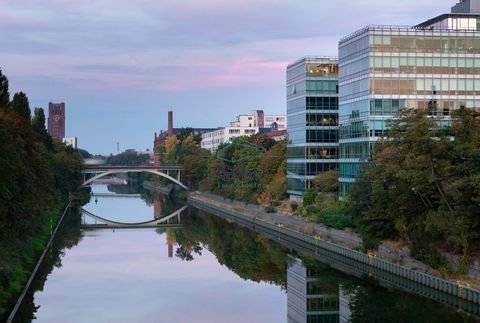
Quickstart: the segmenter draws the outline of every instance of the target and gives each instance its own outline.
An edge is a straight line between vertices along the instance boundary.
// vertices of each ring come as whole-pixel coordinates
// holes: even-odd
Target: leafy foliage
[[[24,92],[19,92],[14,94],[14,96],[12,101],[10,105],[10,109],[25,119],[25,120],[30,121],[31,117],[31,113],[28,98]]]
[[[371,166],[356,183],[351,193],[349,213],[357,220],[363,234],[376,239],[391,238],[401,238],[413,243],[411,253],[437,267],[443,263],[438,256],[438,247],[459,252],[467,259],[475,247],[479,247],[480,231],[480,114],[474,110],[460,109],[453,114],[451,127],[440,126],[440,120],[426,116],[422,110],[406,110],[391,123],[388,138],[376,144]]]
[[[7,78],[2,72],[0,68],[0,110],[6,110],[9,106],[10,102],[9,83]]]
[[[41,112],[37,109],[32,125],[30,121],[27,96],[20,92],[15,97],[15,102],[6,104],[5,87],[8,91],[8,82],[4,76],[0,75],[0,96],[0,105],[13,107],[8,110],[0,108],[0,271],[0,317],[5,314],[6,308],[11,297],[18,294],[34,264],[34,260],[43,247],[45,239],[43,233],[48,223],[48,233],[50,228],[50,220],[49,216],[57,205],[62,205],[67,201],[69,192],[81,185],[81,167],[82,161],[80,155],[70,147],[65,147],[62,143],[55,141],[45,132],[44,117]]]

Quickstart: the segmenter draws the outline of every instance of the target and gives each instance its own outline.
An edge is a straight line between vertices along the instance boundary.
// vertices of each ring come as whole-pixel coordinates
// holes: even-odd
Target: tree
[[[412,242],[412,254],[425,261],[433,259],[438,263],[438,248],[441,247],[462,252],[466,260],[472,251],[472,246],[478,246],[480,223],[480,204],[480,114],[473,110],[462,109],[453,113],[451,127],[442,126],[439,119],[426,114],[425,111],[409,109],[402,112],[399,117],[391,122],[388,138],[375,144],[371,166],[355,184],[351,194],[350,205],[350,214],[359,220],[362,232],[368,236],[379,238],[401,238]]]
[[[29,122],[31,118],[31,113],[29,105],[29,101],[28,98],[24,92],[18,92],[17,94],[16,92],[11,103],[10,108],[13,112],[15,112]]]
[[[314,180],[314,186],[316,191],[326,193],[332,193],[337,192],[338,188],[338,179],[339,175],[338,170],[331,170],[329,171],[328,171],[317,174]]]
[[[48,133],[46,128],[45,125],[45,116],[43,108],[35,108],[34,113],[34,115],[31,121],[32,127],[32,128],[35,132],[39,141],[43,142],[48,151],[53,151],[54,149],[53,140],[49,133]]]
[[[9,106],[10,102],[9,83],[7,78],[2,72],[0,68],[0,109],[6,110]]]
[[[31,122],[33,128],[37,133],[42,134],[46,132],[46,128],[45,124],[46,120],[43,108],[35,108],[34,113],[34,115]]]

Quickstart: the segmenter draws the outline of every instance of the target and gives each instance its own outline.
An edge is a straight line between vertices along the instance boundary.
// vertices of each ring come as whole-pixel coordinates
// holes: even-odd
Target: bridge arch
[[[178,209],[167,216],[161,218],[143,222],[135,223],[129,223],[119,222],[107,219],[99,216],[90,212],[83,208],[80,208],[80,211],[85,215],[103,224],[101,228],[119,228],[126,227],[124,228],[139,227],[147,227],[158,226],[166,222],[171,219],[176,217],[180,217],[181,213],[189,207],[186,205]]]
[[[108,169],[102,172],[87,180],[82,184],[84,185],[88,185],[92,183],[94,181],[104,177],[108,175],[114,174],[134,172],[135,173],[146,172],[154,174],[165,178],[178,185],[184,189],[188,191],[188,187],[186,186],[177,179],[171,176],[160,171],[155,169],[150,169],[140,168],[138,169]],[[93,170],[92,172],[87,172],[92,174]]]

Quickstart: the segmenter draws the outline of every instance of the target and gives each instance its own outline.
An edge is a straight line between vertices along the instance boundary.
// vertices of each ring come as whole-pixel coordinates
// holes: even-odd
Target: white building
[[[77,149],[77,137],[66,137],[62,139],[62,141],[65,145],[73,147],[75,149]]]
[[[263,110],[252,110],[250,115],[241,115],[237,116],[237,120],[230,123],[230,127],[248,127],[269,128],[273,128],[277,130],[283,130],[287,128],[287,119],[285,115],[265,115]]]
[[[221,128],[217,130],[210,132],[202,134],[201,147],[209,150],[213,153],[221,144],[225,143],[230,142],[232,138],[243,136],[250,136],[259,132],[259,127],[227,127],[225,128]]]
[[[287,126],[286,121],[286,115],[265,115],[263,110],[252,110],[250,115],[238,115],[235,121],[230,122],[230,127],[222,128],[202,134],[202,138],[201,147],[209,150],[213,153],[221,144],[230,142],[232,138],[243,136],[250,136],[259,133],[267,133],[270,129],[277,131],[285,130]]]

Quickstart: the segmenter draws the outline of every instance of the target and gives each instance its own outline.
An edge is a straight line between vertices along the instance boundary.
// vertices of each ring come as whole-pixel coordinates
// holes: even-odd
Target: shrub
[[[320,210],[317,206],[313,205],[308,205],[306,208],[306,212],[307,216],[316,216],[320,211]]]
[[[377,250],[379,245],[380,245],[380,240],[377,239],[372,237],[366,236],[362,236],[363,247],[368,250]]]
[[[303,204],[304,206],[308,206],[314,204],[317,194],[316,192],[309,190],[308,190],[304,193],[303,198]]]
[[[321,223],[339,230],[343,229],[347,227],[355,227],[352,217],[348,215],[341,213],[338,209],[334,208],[328,208],[323,210],[318,214],[317,221],[319,223]]]
[[[290,207],[293,213],[294,212],[298,209],[298,205],[299,206],[297,202],[293,201],[292,201],[290,205]]]
[[[274,213],[276,212],[276,208],[272,206],[269,206],[264,209],[266,213]]]
[[[277,207],[281,205],[281,202],[277,200],[273,201],[271,203],[272,206]]]

